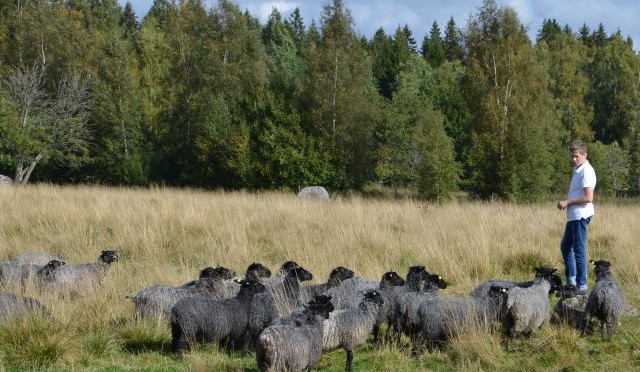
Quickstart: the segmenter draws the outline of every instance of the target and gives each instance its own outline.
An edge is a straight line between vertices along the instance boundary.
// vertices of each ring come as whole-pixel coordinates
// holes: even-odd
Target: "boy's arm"
[[[566,209],[567,206],[577,204],[583,204],[592,203],[594,194],[594,188],[590,187],[586,187],[582,190],[584,191],[584,196],[580,198],[570,199],[561,200],[557,205],[558,209],[562,210]]]

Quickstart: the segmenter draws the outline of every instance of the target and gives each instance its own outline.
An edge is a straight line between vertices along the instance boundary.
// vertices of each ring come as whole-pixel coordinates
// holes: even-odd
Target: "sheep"
[[[379,313],[384,302],[384,298],[379,292],[372,290],[364,293],[364,297],[357,308],[335,311],[330,314],[328,319],[323,322],[323,332],[322,343],[323,351],[328,351],[340,347],[346,350],[346,371],[352,371],[353,367],[353,350],[358,346],[364,344],[375,326]]]
[[[527,288],[515,287],[511,288],[508,293],[507,298],[503,306],[503,315],[502,320],[504,333],[508,338],[513,339],[520,335],[530,336],[532,331],[542,326],[547,320],[550,309],[550,303],[549,296],[554,290],[561,289],[562,285],[562,280],[555,273],[556,269],[541,266],[536,268],[536,278],[531,286]]]
[[[503,304],[506,298],[508,287],[495,285],[490,287],[488,296],[477,296],[469,295],[465,297],[436,296],[428,298],[419,306],[418,315],[420,325],[418,334],[413,347],[414,355],[420,354],[424,341],[428,342],[428,350],[433,352],[433,346],[437,343],[445,342],[461,332],[477,329],[486,331],[494,321],[499,321]]]
[[[222,267],[213,268],[208,267],[200,271],[199,279],[190,284],[179,287],[175,287],[163,285],[155,285],[144,289],[134,294],[127,297],[133,301],[136,308],[136,318],[141,319],[146,318],[169,319],[171,308],[181,299],[192,296],[201,295],[216,299],[222,299],[227,297],[227,289],[224,280],[232,279],[235,275],[235,271]]]
[[[333,308],[329,298],[325,296],[316,297],[305,307],[305,317],[299,317],[295,324],[286,323],[270,325],[261,332],[256,342],[256,359],[259,370],[263,372],[288,371],[299,371],[313,368],[321,358],[323,341],[323,320],[328,318]]]
[[[412,339],[414,339],[417,333],[419,325],[418,310],[422,302],[435,295],[438,290],[447,288],[447,283],[438,274],[428,274],[424,282],[423,292],[411,291],[400,292],[396,297],[394,305],[393,322],[393,327],[399,343],[400,333],[404,333]]]
[[[405,285],[405,281],[395,271],[390,271],[383,274],[379,284],[368,280],[353,280],[359,278],[355,278],[344,281],[341,286],[329,289],[326,293],[334,299],[332,301],[337,310],[354,308],[358,306],[363,297],[363,293],[368,290],[376,290],[383,296],[384,302],[379,312],[373,329],[374,341],[377,342],[379,338],[379,331],[382,324],[388,322],[387,334],[391,327],[396,294],[399,289]]]
[[[281,291],[283,287],[285,279],[291,271],[302,268],[297,262],[293,261],[288,261],[283,263],[279,270],[277,275],[273,277],[267,278],[262,281],[265,285],[268,292],[277,291]],[[313,279],[313,274],[305,269],[298,271],[298,278],[300,282],[305,281],[309,281]]]
[[[180,300],[172,307],[170,318],[172,338],[172,351],[179,355],[190,348],[197,342],[216,342],[229,341],[230,350],[234,349],[235,342],[241,340],[246,336],[248,321],[248,313],[249,305],[256,294],[264,292],[265,286],[259,282],[245,279],[240,282],[241,286],[239,293],[235,297],[218,300],[203,296],[192,296]]]
[[[0,291],[0,323],[6,323],[15,318],[16,317],[28,314],[34,314],[49,318],[51,315],[43,305],[38,301],[30,297],[25,297],[2,291]]]
[[[347,268],[342,266],[338,266],[331,271],[328,278],[327,282],[319,284],[302,286],[301,291],[301,297],[303,302],[307,302],[316,296],[324,293],[328,290],[339,286],[344,280],[350,279],[354,277],[354,272]]]
[[[276,319],[290,313],[295,309],[302,305],[300,298],[300,283],[303,279],[310,280],[312,277],[311,273],[299,265],[295,264],[290,266],[290,270],[282,280],[279,285],[272,284],[271,286],[265,284],[267,290],[263,293],[256,295],[252,301],[249,310],[249,326],[248,335],[243,346],[243,356],[247,353],[251,344],[255,344],[256,339],[262,330],[273,323]]]
[[[78,294],[84,289],[90,288],[94,285],[101,284],[107,275],[111,264],[119,259],[116,251],[110,250],[103,250],[100,255],[97,262],[93,263],[77,264],[68,264],[60,266],[54,270],[40,281],[41,289],[52,290],[61,294],[69,294],[73,296]]]
[[[595,271],[596,275],[595,284],[587,299],[585,307],[585,314],[581,330],[582,335],[584,335],[589,323],[595,320],[599,321],[602,336],[606,330],[608,340],[611,340],[614,328],[620,321],[626,307],[626,300],[623,292],[613,277],[610,268],[611,264],[607,261],[601,260],[595,261],[591,260],[590,262],[595,265]]]

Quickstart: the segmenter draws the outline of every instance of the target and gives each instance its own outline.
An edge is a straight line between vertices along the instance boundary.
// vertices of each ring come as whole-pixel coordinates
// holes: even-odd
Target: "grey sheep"
[[[227,289],[225,281],[234,277],[235,271],[222,267],[208,267],[200,271],[199,279],[187,285],[177,287],[162,285],[156,285],[148,287],[128,297],[133,301],[136,308],[136,317],[140,319],[146,318],[169,319],[170,312],[173,306],[180,300],[187,297],[199,295],[206,296],[215,299],[222,299],[227,297]]]
[[[228,341],[230,350],[234,349],[235,342],[246,338],[249,305],[254,296],[264,291],[266,286],[257,281],[249,281],[245,279],[241,281],[241,287],[239,292],[235,297],[218,300],[203,296],[193,296],[182,299],[175,304],[171,311],[170,317],[172,338],[172,349],[174,353],[180,354],[189,349],[197,342],[215,342]]]
[[[447,288],[447,284],[442,277],[436,274],[428,274],[424,282],[424,286],[421,292],[411,291],[400,292],[396,297],[394,305],[393,322],[393,328],[396,333],[396,337],[400,338],[400,333],[404,333],[412,339],[414,339],[419,329],[420,323],[418,316],[418,310],[421,304],[426,300],[437,295],[437,290]]]
[[[50,317],[49,313],[43,305],[38,301],[30,297],[25,297],[2,291],[0,291],[0,323],[5,323],[16,317],[17,317],[29,314],[34,314],[46,317]]]
[[[266,287],[268,292],[277,291],[281,291],[283,287],[285,279],[291,271],[302,268],[297,262],[293,261],[288,261],[283,263],[278,271],[277,275],[273,276],[269,278],[265,278],[262,282]],[[309,281],[313,279],[313,274],[305,269],[302,270],[304,271],[300,271],[300,275],[298,278],[300,282],[305,281]]]
[[[417,356],[421,351],[426,340],[430,353],[436,344],[441,344],[463,332],[474,330],[487,330],[493,322],[500,321],[502,308],[508,288],[503,286],[494,285],[490,287],[488,296],[474,296],[470,295],[465,297],[435,296],[424,301],[417,310],[420,323],[420,328],[413,347],[413,353]]]
[[[378,292],[373,290],[365,292],[362,300],[357,308],[335,311],[330,314],[328,319],[323,322],[323,334],[322,343],[323,351],[329,351],[340,347],[345,349],[347,355],[346,362],[346,371],[352,371],[353,367],[353,352],[357,346],[364,344],[372,332],[384,301],[383,296]]]
[[[116,251],[110,250],[103,250],[96,263],[74,264],[68,264],[60,266],[54,270],[40,281],[41,288],[51,292],[64,295],[69,294],[73,296],[78,294],[88,288],[101,284],[107,275],[111,264],[119,259]]]
[[[325,283],[310,285],[306,285],[302,287],[301,294],[301,299],[303,302],[307,302],[314,298],[315,296],[323,294],[328,290],[340,286],[343,281],[350,279],[354,277],[354,272],[347,268],[342,266],[338,266],[331,271],[328,278],[327,282]]]
[[[321,298],[315,297],[305,308],[305,316],[300,318],[296,324],[274,324],[264,329],[258,337],[256,345],[256,359],[259,370],[263,372],[298,371],[312,369],[320,359],[322,353],[323,329],[323,320],[328,318],[333,306],[327,297]]]
[[[556,269],[545,267],[536,267],[536,278],[531,286],[527,288],[515,287],[510,289],[503,307],[502,323],[504,332],[509,339],[514,339],[520,335],[524,335],[529,336],[532,331],[542,326],[547,320],[550,310],[550,304],[549,295],[555,290],[560,290],[562,286],[562,281],[555,273]]]
[[[610,269],[611,264],[607,261],[602,260],[594,261],[592,259],[591,263],[595,265],[595,271],[596,275],[595,284],[587,299],[585,307],[585,314],[582,326],[582,334],[584,334],[590,322],[599,321],[601,334],[603,335],[606,329],[607,338],[611,340],[614,329],[619,323],[626,307],[626,300],[623,292],[617,283],[614,279]]]
[[[290,325],[299,326],[304,324],[309,321],[311,316],[313,316],[313,311],[309,308],[309,304],[312,304],[317,307],[323,304],[330,304],[331,310],[329,311],[333,311],[334,307],[331,301],[331,297],[326,295],[317,295],[306,305],[295,309],[292,313],[287,316],[276,319],[271,325]]]
[[[357,307],[363,298],[363,292],[370,290],[376,290],[382,295],[384,302],[379,312],[373,329],[374,341],[378,341],[380,328],[385,322],[388,324],[387,331],[387,335],[391,328],[396,294],[405,284],[405,280],[400,277],[395,271],[390,271],[383,274],[379,284],[369,280],[359,280],[363,278],[355,278],[344,281],[342,285],[331,289],[327,291],[327,295],[332,296],[334,305],[338,310],[354,308]]]
[[[263,293],[256,295],[253,299],[249,308],[249,325],[248,335],[243,346],[243,354],[246,354],[252,344],[254,344],[260,332],[273,323],[276,319],[289,314],[295,309],[302,305],[300,298],[300,281],[305,280],[310,280],[312,277],[311,272],[296,264],[289,267],[290,270],[279,285],[266,286],[267,290]]]

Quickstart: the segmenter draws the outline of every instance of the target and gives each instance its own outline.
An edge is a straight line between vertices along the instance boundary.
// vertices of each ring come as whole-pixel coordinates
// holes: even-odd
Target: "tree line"
[[[419,46],[407,25],[388,35],[381,27],[370,40],[354,31],[354,19],[342,0],[328,0],[317,21],[306,22],[297,9],[286,17],[274,9],[265,24],[229,0],[221,0],[208,10],[202,0],[157,0],[139,22],[129,2],[123,8],[114,0],[8,0],[0,3],[0,173],[12,176],[15,182],[93,183],[119,185],[161,184],[207,188],[296,190],[309,185],[324,185],[328,190],[360,192],[372,186],[393,190],[406,190],[425,199],[442,200],[461,192],[477,198],[499,198],[523,202],[540,200],[551,193],[564,193],[571,173],[567,147],[573,138],[589,142],[589,157],[598,174],[598,194],[614,196],[637,196],[640,192],[640,60],[630,39],[618,32],[608,34],[602,24],[592,30],[585,24],[576,32],[552,19],[545,19],[532,42],[513,8],[498,6],[494,0],[486,0],[461,28],[452,17],[442,30],[435,21]]]

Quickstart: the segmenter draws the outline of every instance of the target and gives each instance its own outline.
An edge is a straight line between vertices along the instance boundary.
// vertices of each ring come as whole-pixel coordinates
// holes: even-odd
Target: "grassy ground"
[[[0,259],[10,258],[26,251],[44,251],[64,257],[70,262],[94,262],[102,249],[116,249],[122,257],[113,266],[106,282],[92,293],[74,300],[53,298],[28,287],[27,294],[43,302],[55,316],[54,322],[28,317],[0,327],[0,364],[4,370],[179,371],[257,371],[253,357],[228,356],[208,344],[178,360],[170,352],[171,335],[166,324],[134,321],[134,306],[125,296],[153,284],[178,285],[196,277],[203,267],[221,265],[242,273],[251,262],[262,262],[274,270],[285,260],[294,259],[314,273],[317,282],[325,280],[331,268],[341,265],[354,269],[358,275],[378,279],[384,271],[394,270],[405,276],[408,266],[421,264],[444,277],[450,285],[442,294],[463,295],[480,282],[494,278],[517,280],[531,279],[533,266],[546,263],[563,271],[559,243],[564,227],[564,213],[555,209],[554,203],[521,206],[501,203],[466,203],[431,204],[407,201],[378,201],[339,197],[330,203],[304,202],[289,194],[201,192],[192,190],[79,187],[40,186],[0,188]],[[640,370],[640,319],[626,316],[610,343],[597,335],[584,338],[568,327],[547,325],[509,351],[502,345],[500,332],[470,334],[452,342],[446,349],[414,359],[406,346],[399,348],[388,344],[363,346],[355,352],[354,370],[362,371],[547,370]],[[640,305],[640,257],[636,250],[640,237],[640,205],[608,203],[596,204],[596,216],[589,227],[589,258],[608,260],[631,305]],[[321,371],[343,371],[346,354],[340,350],[325,354],[317,369]]]

